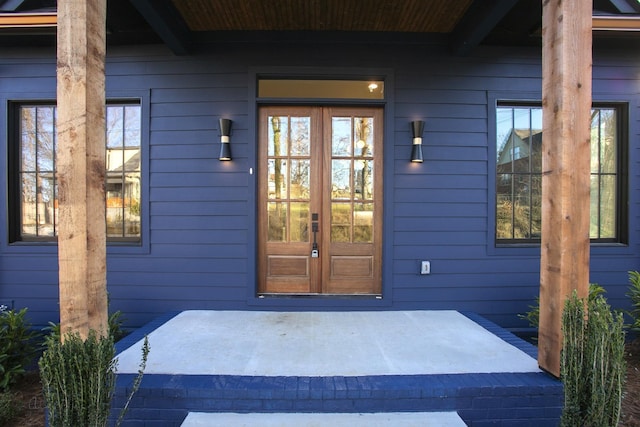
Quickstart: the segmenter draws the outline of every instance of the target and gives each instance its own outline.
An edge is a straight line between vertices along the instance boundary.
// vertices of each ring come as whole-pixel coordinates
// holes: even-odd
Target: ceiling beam
[[[608,0],[620,13],[636,13],[640,11],[640,4],[638,4],[637,0]]]
[[[451,49],[454,54],[461,56],[468,55],[474,48],[478,46],[503,17],[507,14],[519,0],[475,0],[469,8],[454,30],[451,35]]]
[[[172,51],[175,55],[184,55],[188,53],[191,45],[191,33],[187,26],[181,18],[180,14],[175,8],[170,0],[131,0],[131,2],[152,28],[163,41]]]
[[[55,13],[0,13],[0,28],[26,28],[49,27],[56,27],[57,23],[57,14]]]
[[[593,30],[596,31],[624,31],[635,32],[640,31],[640,16],[622,16],[618,15],[616,16],[605,15],[601,16],[593,16],[592,20]]]
[[[13,12],[17,10],[22,4],[26,0],[7,0],[0,3],[0,12]]]

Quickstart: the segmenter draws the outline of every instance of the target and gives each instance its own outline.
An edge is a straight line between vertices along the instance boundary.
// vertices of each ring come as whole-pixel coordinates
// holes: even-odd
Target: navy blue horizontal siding
[[[145,177],[148,199],[143,202],[143,220],[150,230],[141,248],[128,254],[108,249],[108,284],[112,308],[123,311],[127,328],[140,325],[165,312],[189,309],[254,309],[262,307],[251,300],[255,292],[256,239],[255,200],[256,165],[255,106],[251,93],[255,72],[326,73],[328,77],[390,73],[387,93],[385,147],[385,258],[383,263],[386,309],[452,309],[477,312],[504,327],[521,328],[528,325],[516,315],[528,310],[538,292],[540,264],[539,247],[496,248],[491,234],[494,203],[492,159],[495,155],[491,121],[494,99],[541,99],[541,51],[534,48],[477,48],[468,58],[451,57],[442,46],[424,46],[416,56],[414,46],[360,46],[355,57],[351,45],[315,45],[313,55],[300,55],[300,46],[246,44],[177,58],[164,47],[110,48],[106,66],[108,96],[137,98],[141,92],[148,93],[149,130]],[[627,271],[640,268],[640,161],[639,126],[640,60],[622,51],[594,51],[593,84],[594,99],[630,103],[629,245],[592,248],[591,281],[605,286],[612,306],[626,308]],[[58,319],[56,246],[35,244],[9,245],[5,229],[0,232],[0,303],[28,307],[34,323],[42,325]],[[23,99],[52,99],[55,95],[55,49],[1,49],[0,54],[0,120],[6,129],[6,101]],[[268,309],[370,309],[378,306],[327,299],[321,302],[304,300],[274,302]],[[218,162],[219,136],[217,120],[221,116],[233,119],[232,138],[233,162]],[[409,121],[425,119],[423,165],[409,165],[411,139]],[[0,184],[0,222],[7,224],[6,179],[3,175]],[[419,261],[432,260],[432,275],[419,276]],[[6,132],[0,134],[0,153],[7,153]]]

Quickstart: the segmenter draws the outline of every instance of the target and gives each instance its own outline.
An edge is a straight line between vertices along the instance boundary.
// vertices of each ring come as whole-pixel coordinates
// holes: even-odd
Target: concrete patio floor
[[[186,311],[178,314],[148,334],[151,349],[145,374],[199,375],[318,376],[414,375],[437,374],[540,372],[536,359],[500,338],[466,316],[455,311],[315,312],[215,311]],[[141,340],[118,354],[118,373],[135,373],[139,369]]]
[[[236,311],[202,311],[167,312],[117,343],[118,373],[116,393],[118,402],[123,405],[139,368],[143,337],[148,336],[151,348],[142,385],[131,403],[127,424],[169,427],[240,426],[263,427],[367,426],[380,427],[498,425],[556,426],[559,421],[563,402],[562,384],[538,368],[536,348],[476,314],[452,311],[300,312]]]

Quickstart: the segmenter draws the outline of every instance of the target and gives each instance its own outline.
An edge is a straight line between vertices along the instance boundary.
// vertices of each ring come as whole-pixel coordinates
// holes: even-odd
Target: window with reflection
[[[331,242],[368,243],[373,242],[373,196],[374,192],[373,169],[374,160],[373,143],[373,117],[332,117],[331,200]]]
[[[268,161],[267,173],[268,177],[268,217],[268,242],[309,242],[309,232],[308,227],[310,215],[310,129],[311,117],[277,116],[269,116],[268,121],[268,147],[267,151]]]
[[[19,166],[13,169],[10,178],[14,204],[10,220],[12,241],[55,241],[57,234],[58,208],[58,188],[56,178],[56,106],[52,104],[24,104],[15,105],[16,141],[12,147],[13,157]],[[107,240],[112,241],[139,242],[141,234],[140,224],[141,212],[141,109],[139,103],[110,103],[106,108],[106,220]]]
[[[496,112],[496,243],[539,243],[541,234],[542,174],[542,109],[540,105],[529,104],[511,105],[500,103]],[[623,171],[626,154],[626,105],[594,105],[591,114],[591,163],[590,220],[590,237],[593,242],[612,243],[626,243],[626,177]]]

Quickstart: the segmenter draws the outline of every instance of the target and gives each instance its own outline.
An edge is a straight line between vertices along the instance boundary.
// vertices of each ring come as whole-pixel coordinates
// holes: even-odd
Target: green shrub
[[[15,397],[12,392],[0,392],[0,425],[4,425],[13,420],[17,416],[19,411],[15,402]]]
[[[527,320],[530,326],[537,329],[539,325],[540,300],[537,296],[535,300],[535,305],[529,306],[530,310],[523,315],[519,313],[518,317],[522,319]],[[607,292],[603,287],[597,284],[589,284],[589,300],[591,301],[595,300],[598,296],[602,295]]]
[[[27,309],[24,308],[19,311],[9,310],[4,306],[0,306],[0,392],[7,391],[10,386],[21,376],[25,373],[25,369],[31,362],[35,354],[35,347],[33,342],[37,334],[31,330],[31,326],[26,320]]]
[[[115,385],[115,348],[111,337],[98,337],[93,330],[85,341],[77,334],[66,334],[64,344],[54,338],[47,339],[47,348],[39,362],[40,371],[46,404],[49,412],[49,426],[54,427],[87,426],[105,426],[108,418],[111,406],[111,399]]]
[[[632,324],[630,325],[630,329],[635,332],[640,334],[640,273],[637,271],[630,271],[629,274],[630,286],[629,291],[627,295],[632,301],[632,310],[628,313],[632,319]]]
[[[115,343],[125,336],[126,336],[126,332],[122,329],[123,321],[123,316],[121,311],[117,311],[109,315],[108,321],[109,333]],[[50,337],[59,341],[61,336],[60,323],[49,322],[49,326],[45,328],[45,329]]]
[[[111,408],[111,402],[115,386],[116,368],[115,349],[113,337],[98,337],[95,331],[91,331],[87,339],[83,341],[78,334],[65,334],[64,343],[60,342],[59,337],[54,333],[47,338],[46,349],[39,362],[41,380],[43,385],[45,401],[49,412],[49,427],[73,427],[77,426],[98,427],[106,426]],[[127,401],[116,424],[120,424],[134,394],[138,389],[141,382],[149,351],[148,341],[145,336],[141,366]]]
[[[564,339],[561,364],[561,376],[564,384],[565,402],[560,425],[569,427],[598,426],[616,426],[619,420],[625,371],[624,350],[624,321],[622,313],[613,314],[604,297],[600,295],[592,300],[579,299],[575,290],[565,304],[562,326]]]

